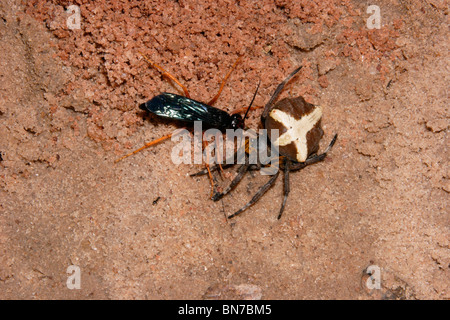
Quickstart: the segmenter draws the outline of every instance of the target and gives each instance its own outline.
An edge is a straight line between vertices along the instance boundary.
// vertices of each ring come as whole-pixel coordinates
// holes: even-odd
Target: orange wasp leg
[[[127,154],[116,160],[115,159],[115,163],[116,163],[124,159],[141,151],[149,147],[159,143],[172,137],[173,134],[170,134],[154,140],[153,140],[145,144],[145,145],[138,149],[133,151],[133,152]]]
[[[223,90],[225,85],[231,74],[234,70],[239,62],[241,61],[242,57],[243,56],[239,56],[233,65],[230,70],[226,75],[222,81],[218,92],[207,104],[209,105],[213,105],[218,99]],[[219,166],[220,171],[222,174],[226,174],[225,173],[220,163],[218,164]],[[211,175],[210,171],[209,174]]]
[[[139,52],[146,61],[153,67],[161,72],[163,76],[167,77],[173,81],[181,87],[183,91],[185,96],[190,99],[190,95],[187,88],[179,81],[172,75],[169,73],[163,68],[151,60],[145,55],[143,53]],[[143,150],[149,147],[159,143],[172,137],[172,134],[169,134],[160,138],[147,143],[142,147],[130,153],[125,155],[119,159],[115,160],[115,164],[116,163],[122,160]]]
[[[143,53],[139,52],[146,61],[154,68],[160,71],[164,77],[168,78],[180,86],[184,93],[187,98],[191,98],[189,92],[186,86],[185,86],[172,75],[163,68],[154,62],[145,55]],[[116,163],[147,148],[157,144],[172,137],[173,134],[170,134],[154,140],[145,144],[145,145],[138,149],[123,156],[115,161]],[[241,56],[237,58],[237,59],[230,70],[222,81],[218,93],[206,104],[210,105],[214,104],[218,99],[224,87],[232,72],[240,61],[241,60]],[[214,192],[215,186],[213,177],[210,169],[210,165],[206,162],[206,167],[212,188],[212,195]],[[222,166],[219,164],[220,171],[224,172]]]
[[[242,57],[243,56],[239,56],[235,62],[230,70],[222,81],[218,92],[207,104],[211,106],[216,102],[220,95],[226,83],[232,72],[240,61]]]
[[[146,61],[153,67],[161,72],[163,76],[165,76],[173,81],[181,87],[183,91],[185,96],[190,99],[190,95],[187,88],[179,81],[172,75],[160,66],[151,60],[145,55],[139,52]]]

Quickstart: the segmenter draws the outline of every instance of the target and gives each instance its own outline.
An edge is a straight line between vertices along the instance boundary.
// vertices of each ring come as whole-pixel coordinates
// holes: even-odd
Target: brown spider
[[[284,197],[278,217],[280,219],[285,207],[288,195],[290,191],[289,180],[289,175],[291,171],[296,171],[304,168],[309,165],[322,161],[333,146],[337,138],[337,133],[326,149],[322,154],[317,154],[319,147],[319,142],[323,135],[321,124],[322,108],[306,102],[303,97],[291,98],[285,98],[274,104],[275,101],[285,86],[302,67],[298,67],[279,85],[264,109],[261,118],[264,127],[267,131],[270,139],[272,129],[278,129],[280,134],[277,138],[271,139],[271,146],[277,148],[280,155],[278,163],[278,167],[284,171]],[[240,181],[248,170],[259,169],[263,166],[259,161],[256,166],[249,163],[249,149],[246,145],[245,159],[245,163],[238,168],[236,177],[232,181],[228,187],[222,192],[215,192],[212,198],[215,202],[219,200],[233,189]],[[266,193],[275,182],[279,174],[279,169],[272,176],[267,183],[262,186],[247,204],[227,218],[232,218],[238,215],[255,203]],[[204,170],[192,175],[195,176],[205,174]]]

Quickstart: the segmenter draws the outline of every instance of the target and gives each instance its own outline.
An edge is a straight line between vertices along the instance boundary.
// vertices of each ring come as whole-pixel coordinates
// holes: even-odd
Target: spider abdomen
[[[323,131],[321,125],[322,110],[320,106],[313,105],[305,101],[303,97],[286,98],[279,101],[271,107],[268,116],[265,120],[265,127],[268,131],[268,134],[272,144],[278,149],[280,154],[296,162],[303,162],[312,154],[317,152],[319,148],[319,142],[323,135]],[[279,134],[278,137],[270,133],[273,129],[277,129]]]

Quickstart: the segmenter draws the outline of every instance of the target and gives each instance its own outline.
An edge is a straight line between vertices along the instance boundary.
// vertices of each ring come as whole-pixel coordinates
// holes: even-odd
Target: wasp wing
[[[198,121],[202,121],[208,126],[216,128],[221,128],[228,127],[232,117],[226,112],[192,99],[172,93],[163,93],[140,105],[141,109],[149,111],[159,116],[167,118],[190,122]]]

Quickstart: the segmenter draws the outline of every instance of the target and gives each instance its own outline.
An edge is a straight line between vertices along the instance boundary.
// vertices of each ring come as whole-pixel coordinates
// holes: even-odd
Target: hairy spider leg
[[[252,107],[252,105],[256,97],[261,81],[259,81],[257,88],[254,94],[250,104],[248,107],[242,108],[238,110],[233,112],[232,114],[235,114],[240,113],[245,111],[245,114],[243,120],[244,122],[250,110],[258,109],[263,107]],[[219,161],[217,165],[213,166],[212,170],[218,170],[221,175],[221,176],[225,174],[223,169],[224,167],[228,167],[231,165],[227,165],[223,166]],[[224,84],[231,73],[235,67],[241,57],[239,57],[223,81],[221,87],[221,89],[218,94],[219,95],[221,90],[222,90]],[[191,176],[198,176],[204,174],[206,174],[206,169],[201,171],[194,174],[191,174]],[[246,149],[248,153],[248,143],[246,143]],[[225,163],[229,163],[228,161]]]
[[[220,158],[222,154],[220,151],[221,146],[220,145],[218,146],[219,148],[215,150],[218,151],[214,156],[216,160],[215,160],[217,164],[211,167],[211,165],[208,169],[208,167],[204,170],[203,170],[199,172],[204,172],[205,175],[207,171],[208,175],[209,173],[210,175],[213,170],[218,170],[221,177],[225,174],[222,164],[220,162],[219,158]],[[206,144],[204,142],[203,147],[204,149],[208,146],[211,144]],[[191,174],[191,176],[195,176],[200,175],[202,174]],[[211,143],[212,145],[216,145],[216,141],[215,141]],[[209,165],[209,160],[208,163]]]
[[[290,190],[289,177],[289,173],[292,171],[301,170],[307,166],[324,160],[336,141],[338,136],[336,133],[332,140],[324,152],[318,155],[314,154],[307,158],[305,162],[299,163],[293,162],[287,158],[282,156],[279,159],[279,163],[283,163],[284,179],[284,197],[278,217],[280,219],[284,210]],[[279,173],[279,169],[276,174],[264,185],[263,185],[248,203],[236,212],[228,217],[229,219],[237,216],[259,200],[270,188],[274,184]],[[231,191],[242,179],[244,175],[251,168],[245,163],[238,168],[238,174],[228,187],[221,193],[216,193],[213,198],[214,201],[218,201]]]
[[[145,55],[143,53],[139,52],[146,61],[153,67],[161,72],[163,76],[168,78],[173,81],[181,87],[186,97],[190,98],[189,92],[186,86],[185,86],[172,75]],[[159,143],[172,137],[172,134],[170,134],[154,140],[146,144],[140,148],[130,153],[123,156],[114,162],[116,163],[147,148]],[[208,103],[209,106],[215,103],[219,97],[226,83],[232,72],[240,61],[241,60],[241,56],[237,58],[237,59],[230,70],[222,81],[218,92]],[[214,181],[209,164],[210,163],[206,163],[205,165],[210,181],[212,188],[212,192],[211,196],[213,196],[215,188]],[[218,166],[223,174],[224,173],[223,169],[220,162]],[[205,146],[203,143],[203,150]]]
[[[280,171],[278,170],[265,185],[263,185],[248,203],[240,209],[233,214],[229,216],[228,215],[228,219],[235,217],[244,211],[249,207],[258,201],[270,188],[275,182],[278,176]]]
[[[212,198],[213,201],[217,201],[221,199],[233,189],[242,179],[245,174],[248,170],[250,165],[249,162],[249,158],[246,152],[245,157],[245,163],[243,164],[238,168],[236,177],[234,178],[230,184],[224,191],[219,193],[215,193]]]
[[[290,166],[291,162],[289,159],[285,158],[284,161],[284,197],[280,211],[278,217],[278,219],[280,219],[285,207],[290,190],[289,178]]]
[[[263,124],[270,111],[270,108],[275,100],[276,100],[281,92],[284,88],[287,83],[293,78],[302,67],[303,66],[301,66],[296,69],[290,74],[288,76],[282,83],[280,83],[274,93],[271,97],[269,101],[265,106],[264,110],[261,117]]]
[[[225,165],[217,164],[211,167],[211,171],[215,171],[220,169],[219,166],[223,168],[227,168],[232,167],[237,163],[238,163],[241,158],[238,157],[239,155],[237,150],[232,156],[224,160]],[[245,139],[244,152],[244,156],[247,157],[250,152],[250,144],[248,139]],[[189,175],[192,177],[204,175],[208,173],[209,172],[205,169]],[[251,170],[252,166],[255,166],[255,164],[250,164],[249,166],[249,170]],[[261,166],[258,162],[257,166],[259,171]],[[246,160],[244,157],[244,161]]]
[[[272,105],[286,85],[300,70],[303,66],[300,66],[293,71],[283,82],[279,84],[277,88],[267,104],[265,105],[263,113],[261,117],[263,123],[269,112],[269,110]],[[232,218],[238,215],[244,211],[259,200],[275,182],[279,173],[279,169],[276,174],[264,185],[260,189],[251,200],[246,205],[236,212],[227,218]],[[243,171],[242,174],[238,174],[235,179],[225,191],[225,192],[219,194],[215,194],[213,197],[219,199],[232,190],[242,178],[245,173],[249,168],[249,166],[245,167],[245,164],[239,168],[239,172]],[[286,200],[289,193],[289,164],[287,164],[287,171],[285,165],[285,197],[278,217],[280,218],[285,206]],[[317,158],[315,162],[323,160],[324,156],[323,158]],[[290,160],[285,159],[285,163]],[[305,167],[306,165],[301,166]],[[280,159],[284,157],[280,157]]]
[[[304,168],[307,166],[324,160],[327,154],[331,149],[335,143],[337,138],[337,134],[336,133],[332,140],[326,149],[322,154],[318,155],[313,155],[309,157],[306,161],[302,163],[294,164],[293,162],[286,158],[284,164],[284,197],[282,205],[278,217],[280,219],[285,207],[288,196],[290,191],[289,178],[289,173],[291,169],[291,165],[295,165],[293,167],[294,170],[299,170]]]
[[[237,161],[236,162],[236,157],[237,153],[236,152],[233,156],[233,158],[230,157],[229,159],[225,160],[225,164],[223,165],[222,166],[223,169],[228,168],[234,166]],[[200,171],[189,175],[192,177],[204,175],[208,173],[206,169],[204,169]],[[210,167],[211,171],[219,170],[219,164],[217,164],[215,165]]]
[[[233,155],[225,160],[225,164],[221,166],[223,167],[221,168],[227,168],[232,167],[237,163],[238,163],[241,158],[239,158],[239,153],[237,150]],[[244,162],[247,160],[248,156],[250,153],[250,144],[248,139],[245,139],[244,150],[244,157],[247,157],[247,158],[244,158]],[[259,162],[256,164],[249,164],[248,169],[248,170],[260,170],[262,166]],[[206,169],[205,169],[198,172],[189,175],[191,176],[191,177],[204,175],[208,173]],[[221,164],[217,164],[211,167],[211,171],[219,170],[219,165]],[[256,169],[255,168],[256,165]]]
[[[293,163],[291,162],[290,166],[290,170],[293,171],[299,170],[304,168],[309,165],[319,162],[324,160],[328,153],[334,145],[337,139],[338,135],[339,134],[335,134],[332,140],[326,149],[323,153],[318,155],[316,154],[312,155],[305,160],[305,162]]]

